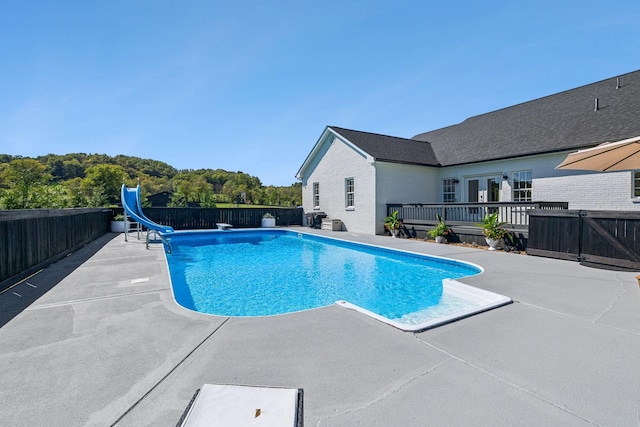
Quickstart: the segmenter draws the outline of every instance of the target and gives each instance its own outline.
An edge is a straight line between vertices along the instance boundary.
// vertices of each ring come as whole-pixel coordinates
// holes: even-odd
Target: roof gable
[[[333,126],[327,126],[295,176],[299,179],[302,178],[308,168],[312,168],[317,156],[322,156],[326,148],[326,144],[331,144],[336,137],[371,161],[375,161],[432,166],[439,166],[437,160],[429,143],[403,138],[389,136],[366,132],[351,130]]]
[[[414,140],[360,131],[351,130],[333,126],[328,127],[337,134],[371,156],[377,161],[432,166],[439,166],[439,163],[430,144]]]

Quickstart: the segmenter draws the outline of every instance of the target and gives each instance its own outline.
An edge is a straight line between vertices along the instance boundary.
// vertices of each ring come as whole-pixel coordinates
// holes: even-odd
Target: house
[[[640,211],[640,171],[598,173],[554,169],[568,153],[600,144],[640,136],[640,70],[470,118],[459,124],[419,134],[409,139],[346,129],[334,126],[326,127],[295,176],[302,182],[304,212],[322,211],[332,218],[341,219],[345,229],[357,233],[382,234],[384,219],[387,214],[386,205],[391,203],[514,202],[547,201],[568,202],[569,209]]]

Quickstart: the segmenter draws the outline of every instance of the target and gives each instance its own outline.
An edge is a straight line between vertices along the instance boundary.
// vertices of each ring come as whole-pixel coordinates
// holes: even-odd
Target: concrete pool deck
[[[486,272],[460,281],[511,297],[515,303],[421,333],[406,333],[356,312],[335,306],[293,314],[262,318],[231,318],[207,316],[182,309],[173,302],[164,253],[159,244],[145,250],[144,242],[110,233],[0,295],[0,398],[3,403],[0,425],[7,426],[175,426],[196,389],[207,383],[263,385],[304,388],[304,419],[306,426],[483,425],[639,426],[640,418],[640,291],[634,273],[593,269],[572,262],[378,236],[304,229],[318,234],[462,260],[482,265]]]

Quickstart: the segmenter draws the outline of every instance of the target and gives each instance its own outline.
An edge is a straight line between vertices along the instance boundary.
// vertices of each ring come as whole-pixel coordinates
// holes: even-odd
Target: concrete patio
[[[304,420],[306,426],[493,426],[497,425],[640,426],[640,290],[634,273],[592,269],[572,262],[378,236],[357,236],[350,233],[312,230],[319,234],[473,262],[486,268],[484,273],[460,281],[512,297],[515,303],[417,334],[400,331],[353,311],[334,306],[300,313],[263,318],[232,318],[208,316],[182,309],[173,302],[164,252],[158,244],[147,250],[143,242],[114,234],[108,234],[0,295],[0,386],[1,426],[175,426],[195,391],[205,383],[229,383],[304,388]]]

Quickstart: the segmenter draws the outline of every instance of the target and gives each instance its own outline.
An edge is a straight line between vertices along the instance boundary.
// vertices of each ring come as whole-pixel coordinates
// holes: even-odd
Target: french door
[[[500,197],[500,188],[501,176],[498,175],[494,176],[474,178],[467,179],[467,202],[471,203],[484,202],[498,202]]]
[[[501,178],[500,174],[495,176],[488,176],[466,179],[467,197],[467,202],[472,203],[483,203],[498,202],[500,198],[500,186]],[[485,215],[497,211],[497,208],[481,207],[469,207],[468,214],[470,218],[475,219],[475,221],[481,221]]]

